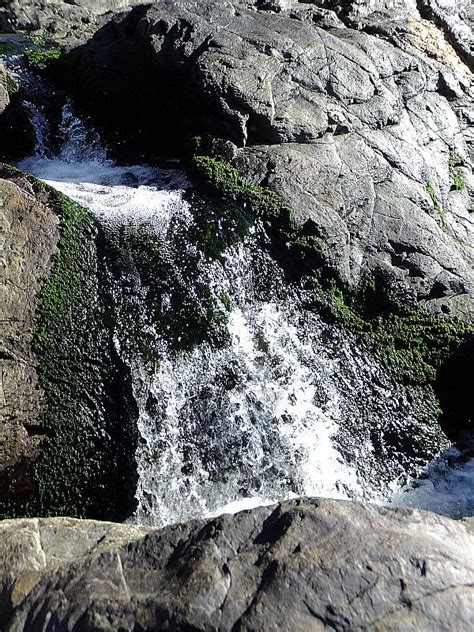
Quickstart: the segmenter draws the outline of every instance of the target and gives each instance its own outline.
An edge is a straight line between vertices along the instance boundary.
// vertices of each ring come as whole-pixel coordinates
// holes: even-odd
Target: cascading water
[[[32,121],[38,133],[36,155],[19,164],[88,208],[97,216],[123,261],[115,280],[117,323],[115,340],[118,351],[131,369],[135,397],[138,405],[140,441],[137,456],[139,477],[136,514],[130,519],[143,523],[163,524],[252,506],[298,495],[313,495],[386,501],[407,479],[408,465],[393,439],[401,420],[416,423],[416,411],[406,394],[392,381],[378,361],[334,327],[324,323],[317,314],[304,308],[304,291],[286,286],[281,270],[260,245],[258,224],[222,248],[218,256],[211,256],[195,236],[202,233],[217,238],[225,228],[219,216],[202,227],[205,209],[193,200],[190,184],[180,170],[140,166],[120,166],[108,159],[97,135],[75,116],[69,103],[64,105],[60,129],[61,147],[55,151],[48,147],[48,121],[31,105]],[[436,493],[444,479],[438,468],[428,495],[412,487],[395,493],[397,503],[437,508]],[[159,291],[150,294],[153,282],[147,269],[158,268]],[[472,476],[472,462],[457,469],[453,476]],[[472,497],[460,511],[472,513]],[[448,509],[444,511],[459,513],[459,504]]]

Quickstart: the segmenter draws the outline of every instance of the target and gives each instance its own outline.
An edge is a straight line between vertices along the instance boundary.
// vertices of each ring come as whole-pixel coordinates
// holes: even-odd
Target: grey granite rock
[[[113,123],[127,127],[126,112],[157,137],[175,129],[175,141],[185,120],[187,132],[222,138],[235,144],[235,163],[252,181],[275,188],[293,207],[300,224],[311,223],[313,233],[327,240],[331,259],[341,277],[354,287],[365,277],[382,272],[395,287],[400,286],[433,309],[470,319],[474,311],[473,231],[474,215],[472,72],[437,22],[421,17],[415,3],[384,3],[348,3],[349,11],[341,11],[338,3],[283,3],[279,7],[258,3],[246,8],[242,3],[178,0],[160,0],[99,32],[87,45],[71,53],[78,64],[78,92],[90,91],[90,105],[111,112],[119,102],[123,112]],[[170,104],[161,112],[163,98]]]
[[[457,522],[426,512],[378,507],[340,501],[311,499],[287,502],[282,505],[157,529],[67,519],[63,518],[0,522],[0,627],[9,632],[59,631],[206,630],[442,630],[471,631],[474,618],[474,538],[472,518]]]

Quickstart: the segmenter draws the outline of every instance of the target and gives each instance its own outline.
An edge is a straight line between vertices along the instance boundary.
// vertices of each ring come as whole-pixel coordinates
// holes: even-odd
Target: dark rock
[[[451,440],[457,440],[467,431],[474,434],[474,401],[472,394],[471,368],[474,364],[474,341],[472,340],[462,345],[445,363],[439,373],[437,381],[437,390],[439,394],[442,411],[441,424]]]
[[[34,145],[34,131],[26,113],[22,106],[20,97],[16,91],[9,95],[9,87],[17,85],[12,84],[4,65],[0,62],[0,160],[4,159],[14,160],[18,159],[31,152]]]
[[[474,613],[474,524],[472,518],[457,522],[426,512],[379,507],[339,501],[310,499],[283,503],[230,516],[154,529],[66,519],[7,521],[0,524],[0,626],[13,632],[44,630],[124,630],[342,630],[471,630]]]

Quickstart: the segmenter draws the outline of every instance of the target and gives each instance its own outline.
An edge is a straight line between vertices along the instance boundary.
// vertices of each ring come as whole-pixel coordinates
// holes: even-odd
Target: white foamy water
[[[344,460],[332,440],[338,430],[339,396],[331,376],[338,372],[337,364],[322,354],[317,339],[317,332],[303,341],[286,317],[281,305],[265,303],[248,307],[244,313],[239,307],[231,312],[228,324],[231,344],[218,352],[204,344],[190,352],[164,359],[150,382],[145,375],[142,385],[139,423],[143,440],[139,449],[140,479],[138,491],[139,506],[135,518],[139,522],[169,523],[191,517],[213,515],[303,495],[362,498],[366,496],[355,469]],[[150,398],[155,404],[150,415],[146,406]],[[324,403],[316,391],[325,389]]]
[[[184,212],[186,205],[182,198],[184,190],[190,186],[182,172],[170,170],[165,172],[148,166],[116,166],[110,162],[101,162],[94,160],[77,163],[39,157],[33,157],[20,162],[20,168],[30,171],[55,188],[91,210],[97,218],[107,223],[122,223],[126,220],[139,224],[166,222],[177,211]]]
[[[165,170],[146,165],[121,166],[107,159],[107,154],[94,130],[86,127],[73,113],[68,102],[64,107],[61,128],[64,140],[58,153],[54,156],[47,145],[48,123],[41,110],[29,103],[37,136],[35,155],[20,162],[19,167],[34,174],[55,188],[92,211],[99,220],[111,224],[145,224],[166,225],[176,212],[183,214],[189,209],[183,198],[183,192],[191,186],[182,171],[170,169]]]
[[[121,320],[129,307],[140,328],[147,329],[155,360],[146,362],[118,325],[115,337],[117,348],[130,368],[139,415],[137,508],[132,521],[163,525],[190,518],[228,513],[303,495],[387,501],[392,497],[396,504],[428,508],[453,516],[472,514],[473,463],[441,459],[428,467],[425,478],[401,490],[393,482],[406,480],[406,465],[389,438],[399,431],[400,420],[417,423],[411,399],[388,379],[382,366],[344,334],[324,324],[317,315],[299,308],[298,295],[280,291],[285,283],[280,270],[258,246],[253,230],[241,243],[227,248],[217,260],[208,260],[191,240],[198,230],[190,203],[183,197],[191,186],[181,171],[141,165],[120,166],[109,160],[96,134],[74,116],[69,105],[64,106],[61,130],[65,140],[56,154],[47,146],[48,128],[40,110],[31,107],[32,118],[38,130],[37,154],[19,164],[89,209],[115,237],[124,226],[130,234],[137,227],[146,229],[169,254],[171,264],[166,268],[160,310],[180,309],[173,297],[176,286],[198,311],[213,303],[226,315],[222,325],[227,341],[217,347],[204,339],[188,349],[173,346],[171,339],[151,323],[146,303],[147,287],[139,278],[132,298],[117,285],[117,309]],[[269,277],[272,288],[261,293],[262,277]],[[199,286],[207,288],[204,301],[199,295]]]

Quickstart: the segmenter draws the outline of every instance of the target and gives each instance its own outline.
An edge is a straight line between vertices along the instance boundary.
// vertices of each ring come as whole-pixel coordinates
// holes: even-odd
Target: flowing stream
[[[30,114],[38,136],[35,154],[19,165],[90,209],[122,250],[134,235],[155,239],[168,257],[159,307],[162,328],[157,326],[144,299],[150,282],[140,273],[116,286],[117,319],[116,346],[131,370],[135,397],[139,411],[139,428],[137,508],[132,521],[159,525],[246,508],[300,495],[361,499],[427,508],[456,517],[473,514],[474,460],[467,460],[454,448],[428,466],[418,481],[410,482],[403,454],[389,439],[403,421],[416,421],[416,411],[403,390],[391,381],[378,361],[334,327],[323,323],[317,314],[304,308],[304,291],[286,286],[280,269],[260,245],[259,226],[252,226],[242,238],[232,240],[217,257],[210,257],[194,238],[204,230],[223,231],[220,218],[213,216],[203,228],[202,207],[194,202],[191,185],[179,169],[142,165],[120,166],[109,159],[96,133],[77,118],[68,102],[62,110],[60,147],[51,148],[49,122],[40,108],[30,103]],[[199,329],[210,320],[217,322],[215,331]],[[133,332],[139,332],[147,344],[136,345]],[[194,336],[193,344],[184,344]]]

